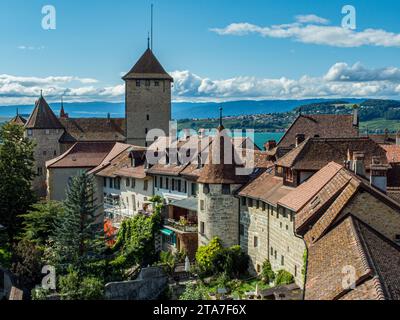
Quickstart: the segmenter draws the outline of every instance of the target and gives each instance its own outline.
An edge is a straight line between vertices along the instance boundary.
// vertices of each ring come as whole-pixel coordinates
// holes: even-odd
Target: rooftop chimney
[[[388,167],[385,165],[381,164],[380,159],[379,157],[374,156],[372,159],[371,167],[370,184],[375,187],[386,193],[387,191],[387,175]]]
[[[277,142],[274,140],[269,140],[266,144],[265,142],[264,148],[265,146],[266,151],[270,151],[276,147],[277,146]]]
[[[353,152],[353,156],[351,168],[352,170],[356,175],[363,176],[365,177],[366,173],[364,163],[365,156],[364,152]]]
[[[296,137],[296,147],[298,147],[301,143],[305,141],[305,134],[297,134]]]
[[[353,108],[353,126],[358,127],[359,125],[359,109],[358,105],[354,105]]]

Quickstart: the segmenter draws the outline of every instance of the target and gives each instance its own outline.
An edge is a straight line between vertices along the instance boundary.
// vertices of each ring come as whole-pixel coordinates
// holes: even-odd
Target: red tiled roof
[[[131,79],[163,79],[173,81],[173,79],[165,70],[157,59],[153,53],[151,49],[147,49],[134,66],[123,78],[124,80]]]
[[[249,176],[242,175],[237,171],[239,168],[243,168],[243,165],[237,164],[235,159],[238,159],[232,138],[228,136],[226,132],[222,126],[219,130],[216,136],[212,140],[209,150],[207,160],[202,170],[198,179],[198,183],[215,184],[243,184],[247,182]],[[227,154],[228,152],[232,154]]]
[[[299,186],[295,189],[289,194],[282,198],[279,202],[279,204],[290,209],[295,212],[297,212],[302,208],[324,187],[343,167],[337,163],[331,162],[314,175],[307,181]]]
[[[305,300],[332,300],[336,299],[351,300],[366,300],[385,299],[400,300],[400,294],[400,248],[395,244],[357,218],[349,215],[336,225],[320,239],[308,248],[308,264],[305,291]],[[355,279],[355,289],[343,287],[344,272],[349,272],[348,267],[353,267]]]
[[[63,129],[63,125],[60,122],[47,103],[42,95],[35,103],[35,107],[32,113],[24,126],[28,129]]]
[[[389,145],[385,144],[380,146],[386,151],[387,161],[390,163],[400,163],[400,145]]]
[[[301,115],[298,117],[287,131],[278,144],[278,148],[293,148],[296,143],[296,134],[304,134],[306,139],[307,138],[318,136],[322,138],[339,138],[358,137],[358,127],[353,126],[353,115],[332,115],[328,114],[322,115]]]
[[[48,168],[93,168],[99,165],[109,153],[113,148],[116,144],[113,142],[78,142],[66,152],[60,156],[45,163]]]
[[[289,152],[277,161],[278,166],[288,167],[297,170],[310,170],[315,171],[320,169],[330,162],[333,161],[339,164],[344,164],[353,153],[361,151],[364,153],[364,167],[368,170],[370,169],[373,157],[379,157],[380,164],[384,165],[388,164],[385,151],[379,144],[366,137],[362,137],[358,138],[310,138]]]
[[[59,119],[66,131],[60,139],[60,143],[68,143],[82,141],[112,141],[125,142],[125,119],[121,118],[61,118]]]
[[[10,123],[19,124],[17,125],[22,125],[22,126],[26,124],[27,120],[21,116],[19,115],[15,116],[12,120],[11,118]]]
[[[238,194],[243,197],[248,197],[257,200],[263,201],[272,205],[276,205],[281,198],[291,193],[295,189],[283,185],[283,178],[275,176],[271,169],[267,169],[262,171],[258,176],[253,179],[240,190]]]

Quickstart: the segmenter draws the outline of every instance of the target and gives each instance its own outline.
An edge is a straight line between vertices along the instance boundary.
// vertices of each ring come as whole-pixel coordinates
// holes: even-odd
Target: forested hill
[[[392,120],[400,120],[400,101],[392,100],[386,100],[370,99],[359,103],[360,109],[360,121],[367,121],[379,119]],[[309,113],[342,114],[351,112],[353,108],[353,104],[343,100],[339,100],[337,101],[333,101],[303,105],[295,109],[294,112],[301,112],[305,114]]]

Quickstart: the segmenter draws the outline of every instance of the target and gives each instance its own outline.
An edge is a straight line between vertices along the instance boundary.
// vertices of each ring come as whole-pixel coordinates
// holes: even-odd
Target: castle
[[[168,123],[171,117],[171,84],[173,80],[165,71],[149,48],[126,76],[126,115],[124,119],[70,119],[62,106],[60,116],[56,117],[42,95],[36,103],[34,111],[27,121],[18,115],[12,121],[25,126],[26,135],[37,142],[35,153],[37,176],[33,185],[38,194],[53,200],[63,200],[69,180],[81,169],[95,176],[98,192],[97,199],[102,204],[105,220],[117,228],[122,220],[138,214],[151,214],[152,208],[150,198],[155,195],[163,198],[165,205],[163,226],[160,231],[159,250],[184,251],[192,260],[199,246],[207,245],[214,237],[219,237],[224,246],[240,245],[250,259],[249,271],[254,274],[260,273],[264,261],[269,260],[274,271],[285,270],[292,274],[297,285],[305,291],[305,299],[400,299],[400,288],[398,278],[400,271],[400,188],[399,184],[400,134],[397,144],[389,144],[386,140],[379,143],[368,137],[359,137],[357,107],[351,115],[299,115],[279,143],[272,141],[265,143],[266,151],[258,150],[248,137],[231,137],[225,132],[221,117],[215,136],[193,135],[184,134],[173,146],[168,144]],[[351,287],[343,287],[342,272],[348,266],[354,267],[356,279]],[[175,156],[178,151],[185,155],[192,148],[198,152],[190,162],[184,162]],[[146,141],[146,134],[153,129],[161,129],[166,135],[155,136],[155,141]],[[233,159],[245,154],[243,163],[225,162],[228,151]],[[155,163],[150,163],[145,155],[149,150],[160,156]],[[248,174],[238,174],[237,169],[249,169]],[[202,149],[207,150],[203,159]]]
[[[125,103],[125,118],[74,118],[70,118],[62,105],[59,118],[54,114],[42,94],[36,102],[34,110],[27,120],[18,115],[11,121],[25,126],[26,136],[36,142],[37,146],[35,150],[35,168],[37,175],[32,185],[40,198],[46,196],[46,162],[59,156],[72,147],[75,143],[80,142],[92,143],[97,142],[124,142],[134,144],[138,146],[147,146],[146,135],[151,129],[160,129],[167,134],[171,115],[171,85],[173,81],[172,77],[166,72],[149,47],[129,72],[123,78],[126,86]]]

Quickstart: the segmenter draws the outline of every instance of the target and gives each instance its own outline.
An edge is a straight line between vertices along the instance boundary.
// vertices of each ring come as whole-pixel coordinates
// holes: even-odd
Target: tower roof
[[[51,109],[42,95],[41,95],[39,99],[36,101],[34,109],[25,126],[28,129],[62,129],[64,128],[56,116]]]
[[[133,67],[123,78],[124,80],[133,79],[153,79],[168,80],[173,81],[173,79],[165,70],[155,56],[150,48],[148,48],[137,62]]]
[[[242,175],[238,175],[236,170],[241,167],[243,168],[243,165],[238,165],[234,162],[237,157],[235,155],[235,149],[231,137],[229,137],[223,127],[219,127],[217,135],[213,139],[209,148],[209,150],[207,162],[201,172],[198,181],[199,183],[208,184],[245,184],[248,180],[248,176]],[[230,155],[226,155],[227,152],[231,153]]]
[[[16,124],[24,126],[27,121],[26,119],[21,116],[22,115],[17,114],[14,118],[10,120],[10,122]]]

